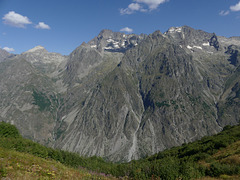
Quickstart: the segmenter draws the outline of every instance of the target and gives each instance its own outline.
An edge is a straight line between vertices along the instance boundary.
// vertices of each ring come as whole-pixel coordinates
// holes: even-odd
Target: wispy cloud
[[[126,32],[129,33],[133,32],[133,29],[129,28],[130,27],[126,27],[119,30],[122,32]]]
[[[3,49],[8,52],[14,52],[15,50],[13,48],[5,47]]]
[[[51,29],[49,25],[48,25],[43,22],[39,22],[38,25],[35,26],[36,29],[49,29],[47,30]]]
[[[120,9],[120,13],[123,15],[126,14],[131,14],[135,12],[135,11],[139,11],[143,9],[141,5],[137,3],[133,3],[129,4],[127,8],[123,9],[124,8]]]
[[[168,1],[169,0],[133,0],[136,1],[138,3],[142,3],[147,5],[148,6],[150,10],[157,9],[159,5]]]
[[[230,6],[230,10],[233,11],[240,11],[240,0],[236,5]]]
[[[224,16],[228,15],[230,12],[229,10],[225,11],[224,10],[220,11],[219,15]]]
[[[120,14],[124,15],[127,14],[133,14],[133,13],[138,11],[143,12],[151,11],[158,8],[159,5],[164,3],[170,0],[133,0],[133,2],[132,3],[128,5],[128,7],[124,9],[125,8],[121,8],[120,10]]]
[[[29,18],[25,16],[23,16],[20,14],[13,12],[15,11],[11,11],[4,15],[5,16],[1,19],[3,19],[3,23],[8,25],[20,28],[25,28],[26,25],[31,24],[33,23],[29,20]]]

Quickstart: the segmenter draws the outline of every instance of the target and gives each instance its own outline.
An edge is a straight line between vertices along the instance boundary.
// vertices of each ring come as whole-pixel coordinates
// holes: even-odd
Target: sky
[[[240,36],[240,0],[0,0],[0,48],[4,49],[12,53],[19,54],[39,45],[43,46],[50,52],[57,52],[67,56],[76,48],[84,42],[88,42],[96,36],[104,29],[109,29],[113,31],[119,32],[139,34],[150,34],[159,29],[163,33],[167,31],[170,27],[177,27],[186,25],[196,29],[200,29],[210,33],[215,33],[220,36],[224,36],[228,37],[235,36]]]

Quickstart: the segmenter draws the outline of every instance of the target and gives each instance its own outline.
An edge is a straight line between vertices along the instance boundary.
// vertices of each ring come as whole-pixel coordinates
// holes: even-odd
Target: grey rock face
[[[79,153],[86,156],[98,155],[113,161],[127,161],[155,153],[174,146],[193,141],[207,135],[218,133],[226,124],[237,124],[239,120],[239,90],[240,78],[239,55],[240,41],[239,37],[226,38],[217,36],[213,33],[209,33],[186,26],[170,28],[165,34],[157,31],[149,35],[128,35],[108,30],[104,30],[96,37],[88,43],[84,43],[73,51],[67,58],[54,53],[49,53],[42,47],[37,47],[12,59],[0,64],[0,73],[1,77],[0,84],[2,104],[0,110],[0,119],[16,124],[24,136],[34,139],[50,146]],[[17,68],[20,61],[23,65]]]
[[[21,59],[12,59],[0,63],[0,96],[1,100],[0,109],[0,120],[9,122],[16,125],[20,131],[23,136],[45,144],[46,144],[51,140],[52,134],[52,130],[54,126],[55,118],[54,108],[56,107],[54,100],[55,95],[54,91],[53,82],[40,73],[26,61]],[[44,105],[44,109],[40,107]]]
[[[1,62],[10,57],[13,56],[13,55],[4,50],[0,48],[0,62]]]
[[[95,48],[100,52],[104,51],[113,52],[124,52],[129,49],[138,45],[142,40],[146,38],[146,35],[143,34],[139,36],[140,35],[135,35],[133,34],[127,35],[123,33],[117,32],[113,32],[110,30],[104,30],[100,32],[101,33],[87,44],[89,44],[91,48]]]
[[[35,68],[44,73],[49,75],[55,71],[57,71],[60,64],[65,62],[67,58],[67,57],[60,55],[62,54],[55,53],[51,53],[47,51],[44,47],[40,46],[37,46],[19,55],[15,58],[22,59],[23,59],[31,63]]]

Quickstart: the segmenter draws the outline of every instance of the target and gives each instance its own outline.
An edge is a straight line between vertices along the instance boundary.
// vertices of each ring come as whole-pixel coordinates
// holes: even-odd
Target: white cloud
[[[127,7],[130,9],[134,11],[137,11],[141,9],[142,7],[141,8],[140,4],[136,3],[132,3]]]
[[[230,13],[228,9],[227,11],[221,10],[223,11],[220,11],[219,15],[224,16],[228,15]]]
[[[20,28],[25,28],[25,25],[32,24],[32,23],[28,18],[28,17],[20,15],[20,14],[13,12],[15,11],[11,11],[4,15],[3,19],[2,17],[3,21],[4,19],[3,23],[8,25]]]
[[[232,6],[230,6],[230,10],[233,11],[240,11],[240,0],[236,5]]]
[[[126,28],[122,28],[120,31],[129,33],[133,32],[133,29],[132,29],[128,27],[124,27]]]
[[[50,29],[50,26],[46,24],[43,22],[39,22],[38,25],[35,26],[35,28],[40,29]]]
[[[11,52],[16,51],[12,48],[6,47],[2,48],[6,51]]]
[[[142,9],[141,5],[137,3],[132,3],[128,5],[128,8],[124,9],[120,9],[120,12],[122,15],[127,14],[131,14],[135,12],[136,11],[140,11],[138,10]]]
[[[159,5],[168,1],[170,0],[133,0],[134,3],[129,4],[127,8],[123,9],[124,8],[120,9],[120,12],[122,15],[127,14],[132,14],[137,11],[144,12],[150,11],[158,8]],[[142,7],[145,6],[146,8]]]
[[[159,5],[168,1],[169,0],[134,0],[135,2],[140,3],[146,4],[149,8],[151,10],[157,9]]]

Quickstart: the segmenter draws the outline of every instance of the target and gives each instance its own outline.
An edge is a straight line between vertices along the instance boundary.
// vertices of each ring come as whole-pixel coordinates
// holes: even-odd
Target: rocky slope
[[[114,161],[127,161],[158,152],[170,147],[198,139],[203,136],[218,133],[226,124],[237,124],[239,120],[239,94],[240,90],[239,61],[240,37],[227,38],[184,26],[176,28],[171,28],[163,34],[159,30],[149,35],[128,35],[108,30],[104,30],[96,37],[88,43],[84,43],[72,52],[69,56],[65,57],[55,53],[49,53],[42,47],[37,47],[0,64],[1,97],[4,103],[0,106],[0,120],[11,121],[18,126],[23,135],[58,148],[75,152],[85,155],[98,155]],[[12,115],[17,111],[20,115]]]
[[[1,62],[10,57],[14,55],[9,53],[3,49],[0,48],[0,62]]]

